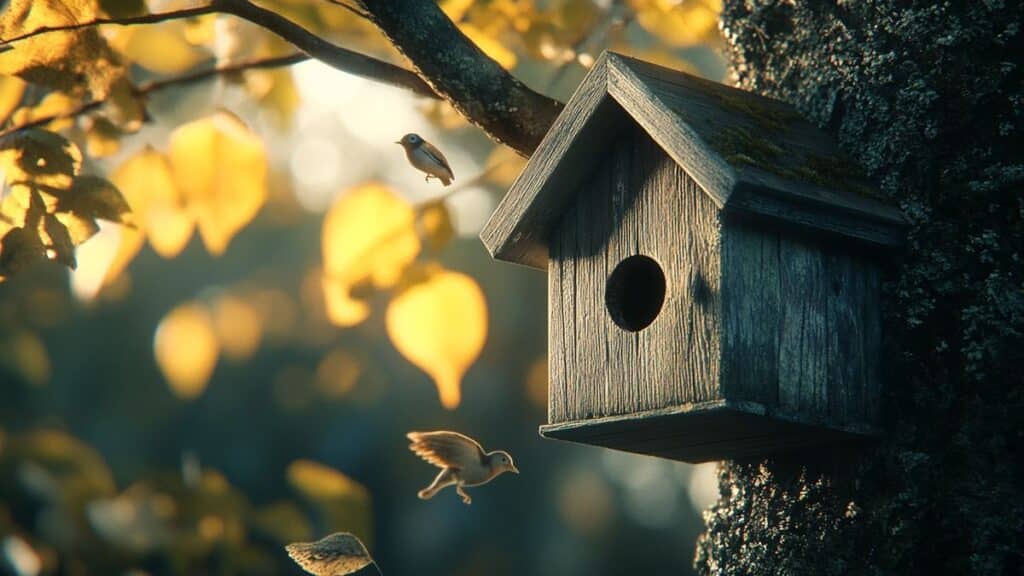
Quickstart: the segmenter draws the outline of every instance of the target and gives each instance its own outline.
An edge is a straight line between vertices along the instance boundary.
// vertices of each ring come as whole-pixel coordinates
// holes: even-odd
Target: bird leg
[[[425,177],[425,182],[428,182],[429,184],[429,181],[432,176],[433,175],[427,174]]]
[[[462,497],[463,503],[468,505],[471,504],[472,499],[464,490],[463,486],[459,485],[456,488],[457,493]]]
[[[430,485],[418,492],[418,497],[424,500],[432,498],[435,494],[445,487],[455,483],[457,481],[452,473],[452,469],[446,467],[438,474]]]

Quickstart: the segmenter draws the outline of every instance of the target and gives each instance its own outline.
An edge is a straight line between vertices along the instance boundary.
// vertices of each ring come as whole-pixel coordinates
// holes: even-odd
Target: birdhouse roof
[[[899,245],[905,221],[899,211],[874,198],[875,191],[855,166],[840,153],[831,137],[805,120],[792,105],[614,53],[604,52],[566,105],[482,231],[480,237],[494,258],[546,269],[550,234],[583,182],[601,162],[612,140],[631,122],[641,127],[659,146],[693,178],[726,216],[739,215],[771,220],[875,245]]]

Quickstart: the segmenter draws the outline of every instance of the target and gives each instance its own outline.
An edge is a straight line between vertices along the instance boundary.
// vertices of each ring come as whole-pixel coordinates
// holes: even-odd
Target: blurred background
[[[345,530],[360,535],[386,574],[689,574],[703,509],[716,499],[715,467],[687,465],[544,440],[536,433],[546,416],[546,278],[542,272],[492,261],[475,236],[524,162],[460,118],[450,107],[310,61],[287,68],[260,70],[153,91],[146,104],[151,121],[134,130],[105,131],[102,117],[52,126],[84,150],[84,171],[108,176],[132,206],[137,228],[108,223],[78,248],[75,272],[55,263],[34,266],[0,283],[0,574],[302,574],[283,552],[283,544]],[[468,36],[530,86],[565,101],[603,48],[612,49],[719,80],[724,78],[715,0],[537,0],[516,2],[463,0],[440,3]],[[100,34],[125,60],[136,85],[232,62],[290,53],[292,49],[264,31],[226,17],[213,16],[137,27],[104,27]],[[436,471],[407,450],[407,430],[455,429],[513,454],[523,475],[504,476],[473,492],[473,504],[465,507],[451,490],[423,503],[415,497]],[[401,59],[367,22],[323,0],[261,2],[339,44],[400,63]],[[457,177],[451,189],[423,180],[393,141],[415,131],[444,151]],[[14,118],[57,106],[52,93],[23,85]],[[189,2],[101,3],[110,12],[178,10]],[[204,171],[219,170],[223,188],[198,201]],[[222,140],[211,149],[196,145],[205,129]]]

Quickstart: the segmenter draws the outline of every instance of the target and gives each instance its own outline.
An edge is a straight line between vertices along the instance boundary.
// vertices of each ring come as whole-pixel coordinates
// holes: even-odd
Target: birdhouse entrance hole
[[[652,258],[641,255],[635,255],[627,258],[618,264],[607,281],[605,299],[607,308],[614,322],[625,331],[638,332],[652,323],[661,310],[664,300],[666,288],[665,276],[659,264]]]

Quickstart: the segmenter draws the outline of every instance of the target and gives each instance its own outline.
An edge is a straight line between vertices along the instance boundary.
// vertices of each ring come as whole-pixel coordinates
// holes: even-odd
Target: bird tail
[[[454,178],[453,177],[449,177],[445,175],[440,175],[439,178],[444,186],[449,186]]]

